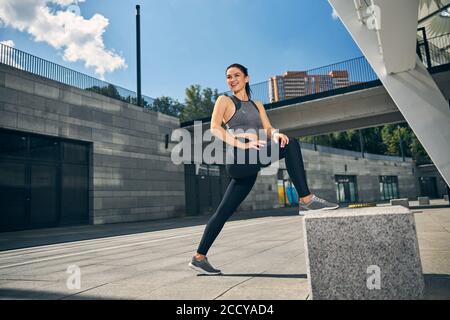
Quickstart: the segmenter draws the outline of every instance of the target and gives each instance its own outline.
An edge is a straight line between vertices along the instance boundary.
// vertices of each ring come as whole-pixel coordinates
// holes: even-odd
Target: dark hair
[[[244,66],[240,64],[236,63],[232,64],[226,68],[226,71],[231,68],[234,67],[239,69],[243,72],[245,76],[248,76],[248,69]],[[250,100],[251,97],[251,91],[249,83],[247,81],[245,88],[247,95]]]

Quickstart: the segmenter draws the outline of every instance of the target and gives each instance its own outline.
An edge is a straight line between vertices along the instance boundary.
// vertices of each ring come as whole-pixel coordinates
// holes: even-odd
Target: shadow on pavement
[[[79,300],[77,299],[88,300],[113,300],[118,298],[114,298],[106,296],[91,296],[84,293],[81,295],[77,295],[77,293],[71,294],[50,291],[38,290],[31,290],[11,288],[5,289],[0,288],[0,296],[2,300],[14,300],[18,299],[23,300],[59,300],[72,299]]]
[[[117,236],[138,234],[142,233],[167,230],[194,226],[205,225],[212,214],[207,215],[193,216],[137,222],[96,225],[89,225],[62,227],[6,232],[0,232],[0,252],[2,251],[34,247],[78,241],[104,238]],[[248,211],[236,212],[228,221],[233,221],[274,216],[298,216],[298,208],[292,208],[283,208],[255,211]]]
[[[425,290],[424,299],[429,300],[450,300],[450,275],[446,274],[424,274]]]
[[[249,273],[251,274],[222,274],[219,276],[232,277],[245,277],[264,278],[278,278],[297,279],[307,279],[307,275],[305,274],[267,274],[265,273],[255,274]]]

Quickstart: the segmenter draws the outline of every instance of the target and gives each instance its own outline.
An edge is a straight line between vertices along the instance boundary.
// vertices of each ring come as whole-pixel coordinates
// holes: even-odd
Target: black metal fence
[[[430,68],[450,63],[450,33],[434,37],[428,38],[422,27],[419,31],[420,33],[418,37],[417,46],[417,53],[419,57],[426,67]]]
[[[365,57],[356,58],[305,71],[288,72],[283,75],[273,77],[268,81],[251,85],[252,99],[259,100],[265,105],[291,99],[330,91],[351,86],[366,84],[378,79]],[[54,63],[0,43],[0,62],[19,69],[81,89],[93,91],[106,96],[137,105],[137,96],[136,92],[120,87]],[[450,63],[450,33],[427,39],[425,31],[420,28],[417,43],[417,53],[419,57],[428,68],[434,67]],[[143,95],[143,106],[152,109],[154,99]],[[222,94],[231,95],[230,91]]]
[[[337,89],[370,82],[379,79],[364,56],[360,57],[329,65],[322,67],[300,72],[288,72],[282,75],[273,77],[268,81],[258,83],[250,86],[253,100],[259,100],[264,104],[268,104],[281,101],[313,94],[321,93]],[[450,34],[446,34],[427,39],[425,34],[418,37],[417,46],[417,53],[427,68],[431,68],[437,66],[450,63]],[[222,94],[231,95],[231,90]]]
[[[288,72],[283,75],[272,77],[271,80],[251,85],[252,100],[259,100],[264,104],[268,104],[302,96],[324,92],[353,85],[369,82],[378,79],[376,74],[372,69],[370,65],[364,57],[356,58],[305,71],[300,71]],[[232,95],[231,90],[223,94]]]
[[[35,56],[12,47],[0,43],[0,63],[25,71],[68,85],[84,90],[92,91],[109,97],[137,105],[137,94],[133,91],[121,87],[90,76]],[[143,107],[152,107],[154,99],[143,95]]]

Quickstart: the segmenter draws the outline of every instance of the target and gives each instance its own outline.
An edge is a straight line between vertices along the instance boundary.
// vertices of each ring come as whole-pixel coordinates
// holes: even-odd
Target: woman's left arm
[[[284,145],[289,143],[289,138],[285,135],[281,133],[279,133],[277,129],[273,128],[268,117],[265,109],[263,104],[259,101],[254,102],[258,107],[261,120],[264,130],[266,131],[267,137],[271,139],[271,140],[275,138],[278,141],[280,138],[282,147],[284,147]],[[275,133],[277,133],[277,137],[272,136]]]
[[[273,133],[277,130],[273,128],[268,117],[265,109],[263,104],[259,101],[255,101],[255,103],[257,106],[258,107],[261,120],[264,130],[266,131],[267,137],[271,139],[273,134]]]

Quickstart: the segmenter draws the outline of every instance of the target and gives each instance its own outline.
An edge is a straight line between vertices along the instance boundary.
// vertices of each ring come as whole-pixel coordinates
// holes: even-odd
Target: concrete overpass
[[[379,80],[364,85],[369,88],[361,89],[357,86],[344,88],[322,93],[289,100],[277,104],[267,105],[267,113],[274,127],[291,136],[304,136],[319,135],[339,131],[364,128],[406,121],[390,96]],[[450,65],[445,65],[432,69],[432,76],[446,99],[450,99]],[[203,118],[202,122],[203,130],[209,129],[210,118]],[[192,130],[193,126],[192,122],[181,124],[185,129]]]

